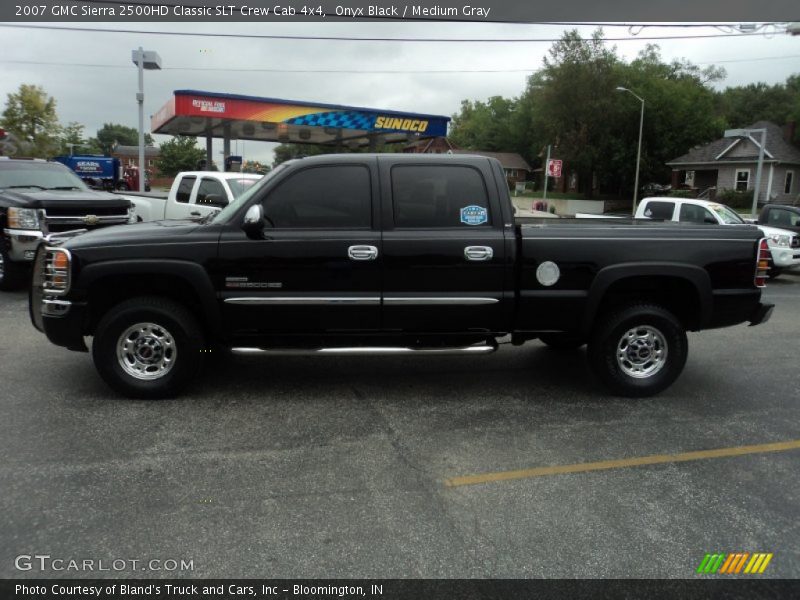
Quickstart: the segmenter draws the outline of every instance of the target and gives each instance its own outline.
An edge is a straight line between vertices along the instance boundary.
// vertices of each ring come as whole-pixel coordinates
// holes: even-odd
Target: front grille
[[[127,215],[127,209],[123,207],[104,207],[78,208],[62,207],[54,208],[50,207],[44,211],[45,217],[82,217],[88,214],[93,214],[99,216]]]
[[[793,236],[791,239],[791,246],[792,248],[796,248],[800,247],[800,236]]]
[[[42,216],[46,225],[48,232],[57,233],[83,228],[90,229],[106,226],[125,224],[129,222],[128,208],[93,207],[89,209],[60,207],[56,209],[51,208],[42,212]]]

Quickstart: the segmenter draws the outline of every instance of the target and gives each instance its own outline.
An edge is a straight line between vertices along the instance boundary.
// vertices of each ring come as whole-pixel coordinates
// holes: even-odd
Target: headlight
[[[44,281],[43,286],[45,294],[50,295],[63,295],[67,293],[70,287],[71,267],[72,256],[68,250],[60,248],[47,247],[44,270]]]
[[[128,223],[136,223],[137,221],[137,217],[136,213],[135,206],[132,206],[128,208]]]
[[[779,247],[789,247],[791,240],[791,236],[787,234],[771,234],[768,238],[770,244]]]
[[[9,228],[14,229],[25,229],[38,230],[39,228],[38,210],[34,209],[10,207],[8,211],[7,219]]]

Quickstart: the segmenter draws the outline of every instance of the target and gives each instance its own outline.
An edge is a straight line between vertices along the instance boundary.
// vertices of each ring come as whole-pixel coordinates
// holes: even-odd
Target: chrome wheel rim
[[[631,377],[639,379],[651,377],[663,369],[666,363],[668,352],[667,344],[664,335],[655,327],[648,325],[642,325],[627,330],[621,337],[617,345],[616,352],[617,363],[622,372]]]
[[[174,365],[177,357],[177,348],[173,335],[164,327],[155,323],[142,322],[129,327],[119,336],[116,350],[118,361],[124,372],[138,380],[154,380],[163,377],[170,372]]]

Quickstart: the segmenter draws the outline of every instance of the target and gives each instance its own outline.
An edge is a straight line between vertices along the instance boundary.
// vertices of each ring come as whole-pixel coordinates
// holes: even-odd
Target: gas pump
[[[224,170],[227,172],[241,172],[242,162],[242,156],[236,156],[232,155],[225,158],[224,163]]]

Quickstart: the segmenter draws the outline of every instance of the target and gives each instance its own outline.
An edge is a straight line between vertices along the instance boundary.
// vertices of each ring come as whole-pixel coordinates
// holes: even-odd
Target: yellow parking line
[[[682,462],[706,459],[730,457],[770,452],[776,452],[800,449],[800,439],[782,442],[706,450],[674,454],[656,455],[623,459],[563,465],[469,475],[451,478],[444,481],[447,487],[454,487],[561,474],[586,472],[676,462]]]

